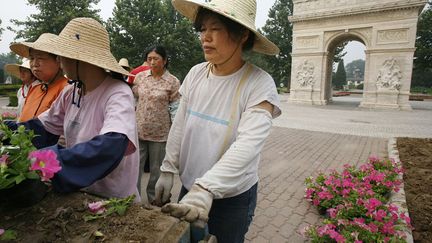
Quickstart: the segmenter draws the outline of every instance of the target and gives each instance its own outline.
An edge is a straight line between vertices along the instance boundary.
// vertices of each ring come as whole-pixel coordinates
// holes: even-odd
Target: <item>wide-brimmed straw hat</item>
[[[29,49],[31,48],[37,50],[48,52],[49,48],[49,40],[50,40],[57,37],[57,35],[49,33],[44,33],[39,36],[39,38],[34,42],[25,42],[13,43],[10,45],[10,49],[15,53],[23,57],[28,58],[29,56]]]
[[[20,78],[20,68],[25,68],[31,71],[30,64],[29,60],[25,59],[22,64],[6,64],[4,67],[5,71],[8,73],[9,73],[18,78]]]
[[[279,53],[279,48],[273,43],[260,33],[257,30],[255,25],[256,11],[256,0],[241,0],[237,1],[229,0],[208,0],[204,3],[203,0],[172,0],[172,3],[175,9],[183,15],[193,21],[195,20],[199,7],[203,7],[228,18],[244,26],[255,34],[255,42],[252,50],[261,53],[269,55],[275,55]]]
[[[129,63],[127,59],[125,58],[121,58],[118,63],[118,64],[126,69],[130,69]]]
[[[108,32],[106,30],[99,22],[91,18],[75,18],[70,21],[63,29],[58,36],[49,40],[44,47],[39,49],[39,50],[48,52],[56,55],[89,63],[104,69],[127,75],[130,73],[118,64],[116,59],[112,54],[110,50],[110,44]]]

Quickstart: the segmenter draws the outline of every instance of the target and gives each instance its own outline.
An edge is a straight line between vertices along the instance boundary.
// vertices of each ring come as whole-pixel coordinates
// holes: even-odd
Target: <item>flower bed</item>
[[[315,206],[322,213],[326,213],[327,217],[323,220],[322,225],[315,225],[306,227],[304,231],[305,236],[313,242],[406,242],[406,236],[404,231],[407,227],[411,227],[409,218],[404,213],[400,213],[398,207],[388,202],[389,196],[392,191],[397,192],[401,183],[400,176],[402,170],[400,165],[391,160],[381,160],[375,157],[370,157],[368,162],[358,168],[353,166],[345,165],[343,171],[340,173],[334,170],[329,174],[320,173],[315,179],[311,177],[307,178],[305,182],[307,187],[305,198]]]

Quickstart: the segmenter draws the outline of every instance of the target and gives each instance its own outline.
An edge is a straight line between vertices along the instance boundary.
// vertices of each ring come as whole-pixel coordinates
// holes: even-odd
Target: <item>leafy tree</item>
[[[362,78],[364,77],[365,61],[362,59],[358,59],[349,63],[345,66],[346,74],[347,78]]]
[[[262,61],[258,61],[257,65],[261,65],[261,67],[270,73],[274,79],[277,85],[281,83],[288,87],[291,73],[291,69],[292,33],[292,25],[288,20],[288,16],[292,15],[293,11],[293,0],[276,0],[274,5],[269,11],[268,19],[265,25],[262,29],[263,34],[280,48],[280,53],[276,56],[269,56],[261,57]]]
[[[170,0],[165,0],[166,14],[165,19],[166,23],[162,37],[161,42],[165,48],[169,51],[170,61],[170,72],[171,72],[182,81],[190,69],[196,64],[204,61],[204,58],[199,39],[199,35],[195,31],[191,22],[176,11],[173,7]]]
[[[432,82],[430,77],[432,77],[432,28],[431,30],[432,22],[432,9],[431,7],[432,1],[429,0],[427,8],[422,12],[419,18],[417,30],[416,50],[415,55],[414,63],[413,78],[411,86],[414,87],[418,86],[427,87],[432,87]]]
[[[182,80],[191,67],[202,59],[202,53],[196,33],[194,32],[190,23],[173,9],[171,1],[167,0],[162,1],[158,0],[116,0],[116,4],[113,11],[113,17],[108,20],[107,28],[110,33],[112,50],[115,56],[119,58],[124,57],[128,59],[130,64],[135,67],[141,65],[145,59],[144,55],[146,50],[152,46],[157,45],[161,45],[165,47],[168,53],[170,62],[169,67],[170,72]]]
[[[333,85],[336,89],[341,89],[346,83],[346,74],[344,66],[344,63],[343,58],[338,64],[337,70],[335,75],[333,77],[333,81],[332,79]]]
[[[43,33],[51,33],[58,34],[70,20],[76,17],[91,17],[101,22],[103,22],[98,14],[99,10],[90,8],[91,4],[95,5],[101,0],[27,0],[29,5],[35,5],[39,12],[38,14],[32,14],[23,21],[20,21],[15,19],[11,20],[13,24],[24,27],[20,30],[15,30],[9,27],[8,29],[16,33],[15,40],[22,38],[28,41],[34,41]]]

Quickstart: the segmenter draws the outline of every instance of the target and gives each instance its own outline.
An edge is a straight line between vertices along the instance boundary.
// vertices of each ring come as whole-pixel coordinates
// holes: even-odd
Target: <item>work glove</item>
[[[198,227],[203,228],[208,220],[208,215],[211,208],[212,203],[214,195],[202,187],[196,184],[194,184],[191,189],[183,198],[179,203],[170,203],[162,207],[161,211],[165,213],[169,213],[170,215],[187,221]]]
[[[156,183],[155,188],[155,197],[154,204],[158,206],[162,206],[165,204],[170,202],[171,194],[171,190],[173,186],[173,184],[174,174],[170,172],[161,172],[159,178]]]

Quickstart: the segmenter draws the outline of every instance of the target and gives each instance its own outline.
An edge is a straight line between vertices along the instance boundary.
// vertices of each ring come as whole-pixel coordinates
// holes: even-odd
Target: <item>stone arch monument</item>
[[[292,64],[290,95],[289,102],[318,105],[325,105],[332,101],[332,90],[331,85],[332,65],[335,48],[343,41],[355,40],[364,44],[366,53],[363,97],[359,107],[374,108],[385,108],[410,110],[409,97],[418,16],[427,0],[293,0],[294,6],[293,14],[289,19],[293,25]]]

